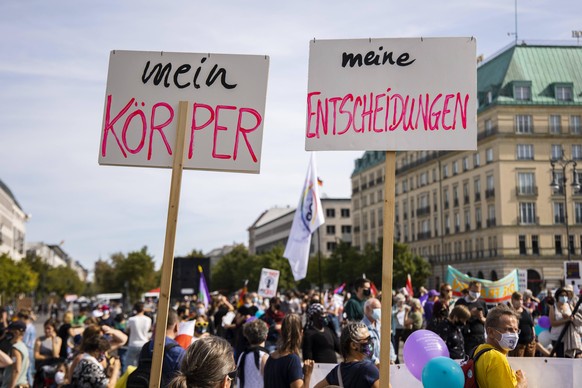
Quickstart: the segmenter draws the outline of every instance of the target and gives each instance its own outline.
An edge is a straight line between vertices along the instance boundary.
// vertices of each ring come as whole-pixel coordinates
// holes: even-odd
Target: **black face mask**
[[[366,296],[370,296],[371,294],[371,290],[369,289],[363,289],[363,295]]]

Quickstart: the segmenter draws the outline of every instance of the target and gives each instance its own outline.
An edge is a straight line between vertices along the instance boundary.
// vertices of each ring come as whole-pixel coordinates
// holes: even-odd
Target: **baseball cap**
[[[12,331],[19,331],[23,332],[26,331],[26,325],[23,321],[19,320],[11,322],[8,326],[7,329],[7,330]]]

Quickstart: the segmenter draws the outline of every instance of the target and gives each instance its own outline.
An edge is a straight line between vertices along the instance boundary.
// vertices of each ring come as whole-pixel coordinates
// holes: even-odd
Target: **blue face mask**
[[[567,296],[559,296],[558,301],[559,299],[559,302],[563,303],[567,303],[569,299],[568,298]]]

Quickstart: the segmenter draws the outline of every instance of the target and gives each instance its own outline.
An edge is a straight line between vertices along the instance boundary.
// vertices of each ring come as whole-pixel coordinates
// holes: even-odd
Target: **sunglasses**
[[[198,322],[194,325],[197,327],[206,327],[208,326],[208,322]]]
[[[227,376],[231,382],[232,381],[235,380],[237,376],[238,369],[236,369],[227,374]]]

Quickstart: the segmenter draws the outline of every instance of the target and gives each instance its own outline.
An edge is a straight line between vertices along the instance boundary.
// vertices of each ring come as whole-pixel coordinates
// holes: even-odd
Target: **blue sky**
[[[162,261],[171,170],[101,166],[97,164],[109,55],[112,49],[270,55],[270,63],[260,175],[193,171],[184,171],[175,255],[183,255],[194,249],[206,251],[227,244],[248,242],[247,229],[263,211],[273,206],[296,206],[310,156],[304,150],[304,131],[309,39],[475,36],[478,52],[487,58],[514,40],[514,0],[384,1],[235,1],[205,2],[189,0],[159,2],[106,0],[95,2],[73,0],[33,1],[5,0],[0,3],[0,178],[9,186],[24,210],[32,215],[27,225],[27,241],[42,241],[52,244],[65,240],[62,248],[91,271],[95,260],[108,258],[111,253],[132,251],[147,245],[160,265]],[[582,3],[578,0],[520,0],[518,4],[518,39],[575,42],[570,31],[582,29]],[[318,175],[324,180],[323,192],[330,197],[350,197],[350,177],[355,161],[363,152],[318,152]]]

